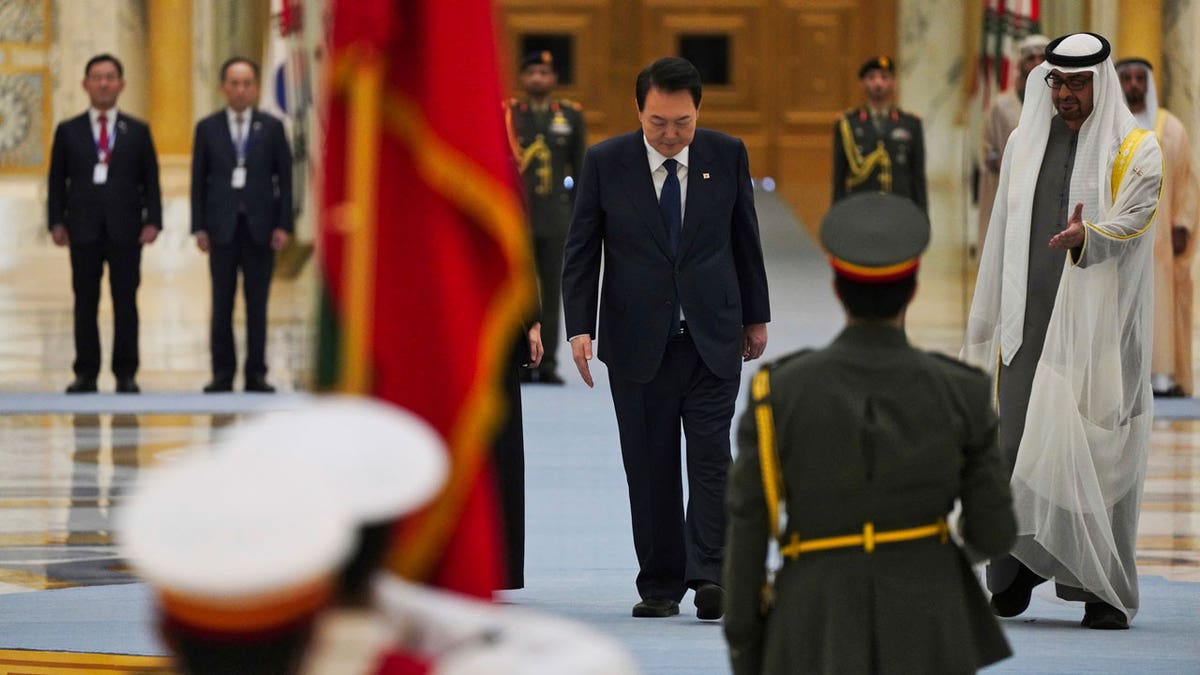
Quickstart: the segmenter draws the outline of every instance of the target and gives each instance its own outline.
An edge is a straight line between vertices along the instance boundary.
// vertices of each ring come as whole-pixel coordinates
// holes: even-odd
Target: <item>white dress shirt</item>
[[[661,192],[667,177],[667,171],[664,164],[667,158],[649,144],[643,136],[644,143],[647,150],[647,156],[652,179],[654,184],[656,198],[661,198]],[[680,186],[680,194],[681,206],[680,215],[682,220],[686,211],[689,147],[685,146],[674,158],[678,162],[676,171]]]

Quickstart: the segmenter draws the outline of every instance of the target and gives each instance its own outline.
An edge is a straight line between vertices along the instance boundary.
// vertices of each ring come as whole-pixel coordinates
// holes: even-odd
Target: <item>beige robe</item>
[[[1014,88],[998,96],[989,107],[983,131],[983,158],[980,169],[978,201],[979,205],[977,250],[982,251],[999,181],[999,166],[1009,137],[1018,124],[1021,111],[1021,103]],[[994,170],[988,166],[988,157],[995,157]]]
[[[1193,394],[1192,331],[1193,288],[1190,267],[1195,247],[1195,224],[1200,196],[1192,166],[1191,145],[1187,133],[1178,117],[1159,107],[1155,129],[1163,151],[1164,177],[1154,244],[1154,335],[1151,372],[1169,374],[1186,394]],[[1172,230],[1177,227],[1185,228],[1190,232],[1187,249],[1176,257],[1172,249]]]

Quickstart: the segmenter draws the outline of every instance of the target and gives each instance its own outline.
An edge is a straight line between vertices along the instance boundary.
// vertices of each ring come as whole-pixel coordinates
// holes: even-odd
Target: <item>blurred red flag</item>
[[[337,391],[370,394],[402,406],[426,418],[446,439],[453,459],[450,483],[434,505],[405,523],[387,563],[402,576],[485,597],[500,584],[502,559],[490,455],[491,440],[504,412],[498,379],[521,321],[528,315],[535,297],[526,225],[502,117],[491,2],[487,0],[353,0],[334,1],[320,243],[325,290],[317,384]]]

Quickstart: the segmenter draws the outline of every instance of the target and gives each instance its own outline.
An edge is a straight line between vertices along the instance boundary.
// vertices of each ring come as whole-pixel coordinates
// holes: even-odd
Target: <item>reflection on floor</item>
[[[190,416],[160,415],[71,415],[0,417],[0,566],[0,592],[8,592],[136,582],[117,555],[112,524],[114,511],[137,480],[139,470],[211,443],[215,431],[237,419],[232,415]]]
[[[203,414],[195,408],[142,408],[118,415],[101,405],[99,414],[0,414],[0,594],[125,584],[136,581],[119,559],[113,539],[113,515],[143,470],[190,452],[203,452],[222,428],[252,414],[249,408],[232,408],[237,414]],[[588,453],[563,439],[577,430],[554,427],[545,437],[526,438],[531,486],[538,471],[588,472],[573,485],[598,490],[593,463],[608,463],[604,503],[615,512],[606,515],[605,532],[559,531],[563,503],[580,497],[561,493],[558,483],[530,495],[529,538],[545,555],[530,562],[530,574],[541,586],[512,596],[520,603],[545,597],[543,608],[571,614],[581,586],[604,591],[593,608],[600,628],[617,632],[639,628],[614,621],[626,614],[631,550],[627,530],[611,519],[621,512],[623,481],[615,452],[615,423],[596,409],[607,410],[607,395],[572,382],[562,391],[531,390],[525,404],[526,417],[545,421],[552,406],[573,406],[572,426],[589,414]],[[70,379],[73,354],[69,269],[66,254],[40,236],[0,250],[0,394],[60,392]],[[141,292],[141,386],[146,392],[197,392],[208,378],[208,277],[205,262],[181,228],[178,199],[166,210],[176,212],[162,238],[145,254]],[[1139,542],[1139,573],[1200,583],[1200,419],[1158,420],[1153,431]],[[796,251],[798,226],[782,221],[769,202],[760,202],[774,314],[766,359],[799,347],[823,345],[836,331],[842,317],[832,298],[828,268],[811,243]],[[908,321],[911,339],[917,345],[954,354],[961,341],[968,275],[953,246],[936,247],[922,264],[920,287]],[[277,279],[272,288],[268,345],[270,380],[283,391],[306,390],[313,337],[310,323],[315,287],[311,264],[295,278]],[[726,672],[720,638],[682,623],[669,627],[704,648],[704,672]],[[604,562],[570,560],[569,570],[545,569],[564,562],[563,540]],[[664,662],[658,636],[638,656],[647,664]],[[111,345],[111,310],[106,298],[101,308],[102,345]],[[104,372],[100,390],[111,391],[113,378]],[[601,510],[588,506],[582,520]]]
[[[195,416],[152,415],[52,415],[0,417],[0,592],[9,592],[136,582],[117,556],[112,533],[112,514],[134,483],[140,470],[189,452],[202,452],[217,431],[239,419],[233,415]],[[1159,422],[1154,429],[1139,537],[1139,573],[1161,575],[1172,580],[1200,582],[1200,421]]]

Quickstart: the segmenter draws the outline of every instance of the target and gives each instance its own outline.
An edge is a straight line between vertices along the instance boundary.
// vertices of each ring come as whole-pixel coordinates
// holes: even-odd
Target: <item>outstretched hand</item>
[[[1054,236],[1049,241],[1049,247],[1068,250],[1082,246],[1085,239],[1085,234],[1082,214],[1083,204],[1078,202],[1068,222],[1068,227]]]

